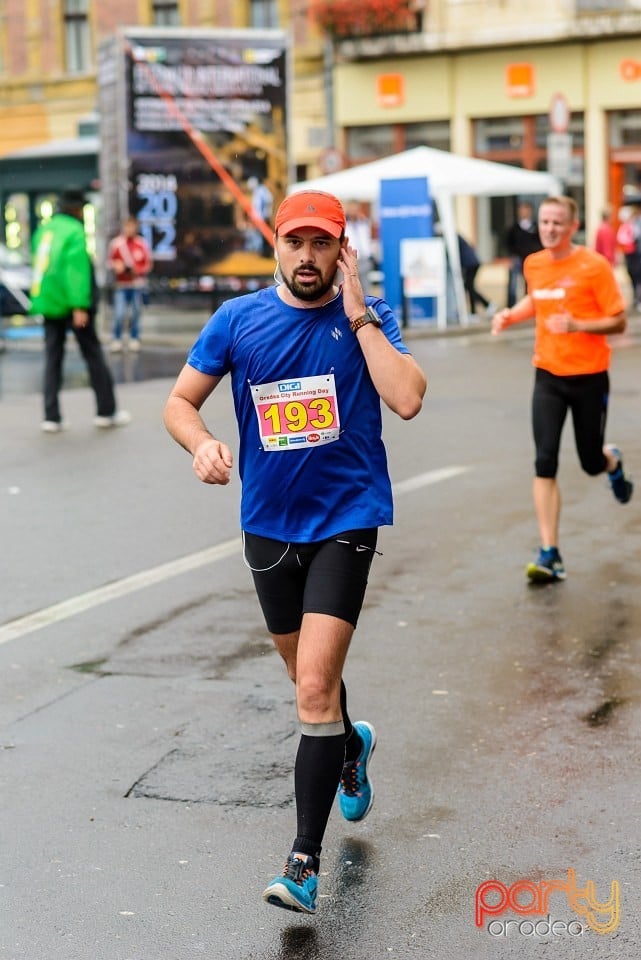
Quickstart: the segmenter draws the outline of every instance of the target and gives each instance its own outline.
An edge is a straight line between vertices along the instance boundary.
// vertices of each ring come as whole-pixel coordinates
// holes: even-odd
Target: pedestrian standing
[[[620,224],[616,236],[617,242],[623,252],[632,292],[632,308],[641,309],[641,208],[637,206],[631,207],[622,207],[619,213]]]
[[[250,177],[247,182],[247,186],[250,191],[252,209],[259,218],[266,224],[270,224],[272,215],[274,198],[267,185],[256,177]],[[259,254],[263,256],[270,256],[272,252],[261,230],[251,222],[246,229],[245,242],[245,249]]]
[[[610,208],[602,210],[601,221],[595,235],[594,249],[608,260],[611,266],[615,266],[616,262],[616,251],[617,245],[616,232],[612,223],[612,212]]]
[[[112,352],[120,352],[122,348],[124,327],[129,313],[129,348],[133,351],[140,350],[140,324],[144,293],[153,264],[153,257],[149,246],[139,232],[138,223],[136,216],[128,216],[123,223],[121,233],[112,240],[108,247],[107,266],[114,273],[115,285],[113,299]]]
[[[609,391],[609,369],[610,350],[606,335],[624,332],[627,324],[622,295],[610,264],[598,253],[572,242],[579,225],[577,206],[571,197],[548,197],[539,207],[539,230],[544,249],[528,257],[524,264],[527,294],[513,308],[501,310],[493,319],[493,334],[511,325],[536,316],[536,333],[533,362],[536,371],[532,404],[532,420],[536,453],[533,494],[541,544],[536,560],[527,567],[527,577],[536,583],[564,580],[566,575],[558,547],[561,500],[557,476],[562,429],[568,410],[572,413],[576,446],[582,469],[592,477],[607,471],[612,493],[619,502],[628,503],[634,486],[624,473],[621,451],[614,445],[604,443]]]
[[[373,252],[372,225],[370,218],[364,213],[359,203],[354,201],[345,204],[346,222],[346,235],[349,245],[356,250],[360,279],[364,294],[369,294],[371,286],[369,276],[375,265]]]
[[[508,308],[514,305],[518,297],[523,275],[523,266],[525,258],[532,253],[541,249],[541,242],[532,204],[524,201],[517,204],[517,218],[506,234],[506,246],[511,258],[508,275],[507,304]]]
[[[80,190],[67,190],[62,195],[59,210],[51,219],[38,227],[33,238],[34,270],[30,314],[43,316],[45,341],[44,404],[45,418],[40,426],[45,433],[56,433],[64,428],[59,402],[67,331],[73,331],[87,368],[96,400],[95,426],[103,428],[124,425],[132,419],[127,411],[117,410],[112,376],[105,359],[96,331],[97,292],[92,261],[87,250],[82,211],[87,200]]]
[[[211,434],[199,411],[225,374],[230,373],[239,433],[239,472],[242,485],[241,512],[245,563],[250,568],[267,627],[294,683],[301,733],[294,769],[297,831],[282,874],[270,881],[262,896],[270,904],[308,914],[315,913],[321,846],[336,791],[344,818],[360,822],[370,811],[374,797],[369,768],[377,737],[371,722],[350,720],[342,674],[349,645],[356,626],[377,541],[378,526],[392,523],[392,496],[381,432],[381,400],[404,420],[420,412],[426,379],[403,343],[393,313],[383,300],[362,295],[356,254],[345,238],[346,216],[337,197],[318,191],[301,191],[283,200],[274,218],[278,285],[227,301],[214,313],[196,342],[166,404],[165,423],[172,436],[192,455],[196,477],[208,484],[229,484],[235,460],[229,445]],[[335,283],[338,268],[344,277],[340,288]]]
[[[460,263],[464,288],[467,293],[471,315],[477,315],[477,304],[481,304],[485,311],[494,314],[497,305],[491,303],[476,287],[476,276],[481,265],[479,258],[475,249],[463,236],[457,234]]]

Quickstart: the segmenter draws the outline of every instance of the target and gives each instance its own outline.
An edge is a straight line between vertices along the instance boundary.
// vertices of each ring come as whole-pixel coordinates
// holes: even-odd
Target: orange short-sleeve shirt
[[[535,305],[536,331],[533,364],[555,375],[562,376],[597,373],[608,369],[611,351],[606,335],[580,332],[564,333],[552,333],[546,328],[545,319],[553,313],[566,312],[581,321],[596,320],[616,315],[625,309],[625,303],[612,268],[603,256],[585,247],[576,247],[568,257],[555,261],[548,250],[539,251],[527,257],[524,263],[524,274],[528,291]]]

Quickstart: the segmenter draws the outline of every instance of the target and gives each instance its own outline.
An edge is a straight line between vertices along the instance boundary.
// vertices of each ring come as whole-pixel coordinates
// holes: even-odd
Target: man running
[[[492,331],[495,335],[511,325],[536,316],[536,334],[533,362],[536,369],[532,405],[532,418],[536,455],[533,494],[541,544],[536,560],[527,566],[527,576],[533,582],[550,582],[564,580],[566,575],[559,549],[560,494],[557,475],[561,433],[568,409],[572,414],[577,453],[583,470],[592,476],[607,472],[613,494],[620,503],[628,503],[633,491],[633,483],[624,475],[622,455],[613,444],[603,445],[608,401],[610,348],[606,335],[621,333],[627,328],[624,302],[611,266],[602,255],[572,242],[579,225],[577,206],[572,197],[560,196],[545,199],[539,209],[539,231],[543,249],[527,257],[524,265],[527,293],[514,307],[499,311],[493,318]]]
[[[270,904],[308,914],[315,913],[321,845],[337,788],[341,812],[348,821],[360,821],[369,813],[374,795],[368,768],[377,741],[373,725],[364,721],[351,724],[342,674],[348,649],[360,613],[380,525],[392,524],[392,496],[381,432],[381,400],[404,420],[418,414],[426,387],[425,375],[404,346],[396,320],[384,300],[363,296],[355,250],[348,243],[344,208],[335,196],[318,191],[302,191],[285,198],[275,216],[278,285],[225,302],[206,324],[172,390],[165,409],[165,423],[172,436],[192,455],[195,473],[205,484],[229,484],[235,460],[228,445],[211,434],[199,410],[225,374],[229,372],[240,436],[238,464],[242,487],[241,512],[245,561],[250,568],[267,627],[295,686],[301,733],[294,770],[297,830],[282,873],[271,881],[262,896]]]

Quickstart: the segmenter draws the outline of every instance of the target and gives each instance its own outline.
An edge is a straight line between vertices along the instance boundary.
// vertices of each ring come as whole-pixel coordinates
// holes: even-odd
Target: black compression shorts
[[[537,477],[552,478],[557,476],[562,429],[569,409],[572,415],[577,453],[583,470],[594,477],[607,469],[603,449],[609,393],[609,377],[607,371],[590,374],[570,376],[557,376],[537,367],[532,402],[532,421],[536,451],[535,472]]]
[[[300,629],[303,613],[320,613],[336,617],[356,626],[362,605],[371,564],[376,548],[378,530],[374,528],[348,531],[317,543],[287,543],[244,532],[244,560],[252,572],[256,590],[268,630],[275,635],[295,632]]]

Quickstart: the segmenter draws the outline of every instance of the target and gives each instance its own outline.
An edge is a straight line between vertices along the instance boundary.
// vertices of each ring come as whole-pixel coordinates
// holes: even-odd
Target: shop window
[[[609,118],[609,142],[611,148],[629,147],[638,147],[641,143],[641,110],[624,110],[611,114]]]
[[[29,257],[30,249],[29,216],[29,199],[27,193],[16,193],[9,196],[5,204],[4,211],[5,234],[4,243],[11,250],[18,251]]]
[[[74,74],[87,72],[91,65],[91,54],[90,31],[88,16],[88,0],[64,0],[64,25],[66,68],[67,72]]]
[[[476,157],[532,170],[547,171],[547,137],[550,131],[548,114],[536,116],[492,118],[477,119],[473,124],[473,134]],[[515,217],[518,200],[531,200],[536,211],[542,197],[497,197],[491,199],[489,224],[497,257],[506,257],[505,232]],[[568,132],[572,135],[573,156],[571,174],[563,188],[576,199],[582,213],[584,205],[584,192],[583,153],[584,137],[583,114],[577,113],[571,116]]]
[[[582,113],[571,113],[567,132],[572,135],[572,143],[573,149],[583,149],[584,145],[584,125]],[[540,115],[535,118],[535,142],[537,148],[547,150],[547,137],[551,130],[548,115]]]
[[[346,150],[351,162],[361,162],[366,159],[377,158],[397,152],[395,148],[395,131],[393,125],[374,125],[370,126],[354,127],[346,129]]]
[[[427,146],[448,151],[450,147],[450,128],[449,121],[434,121],[409,124],[375,125],[345,128],[345,152],[352,164],[359,163],[387,156],[420,146]]]
[[[35,199],[34,208],[36,218],[38,223],[42,223],[48,221],[55,214],[58,203],[58,196],[54,193],[38,194]]]
[[[411,149],[418,146],[426,146],[446,151],[450,151],[450,126],[449,121],[435,121],[410,124],[404,125],[403,129],[405,141],[405,149]]]
[[[474,127],[475,137],[475,151],[477,155],[483,155],[493,152],[518,151],[522,150],[524,142],[524,132],[523,117],[509,117],[507,118],[500,118],[482,119],[475,121]]]

